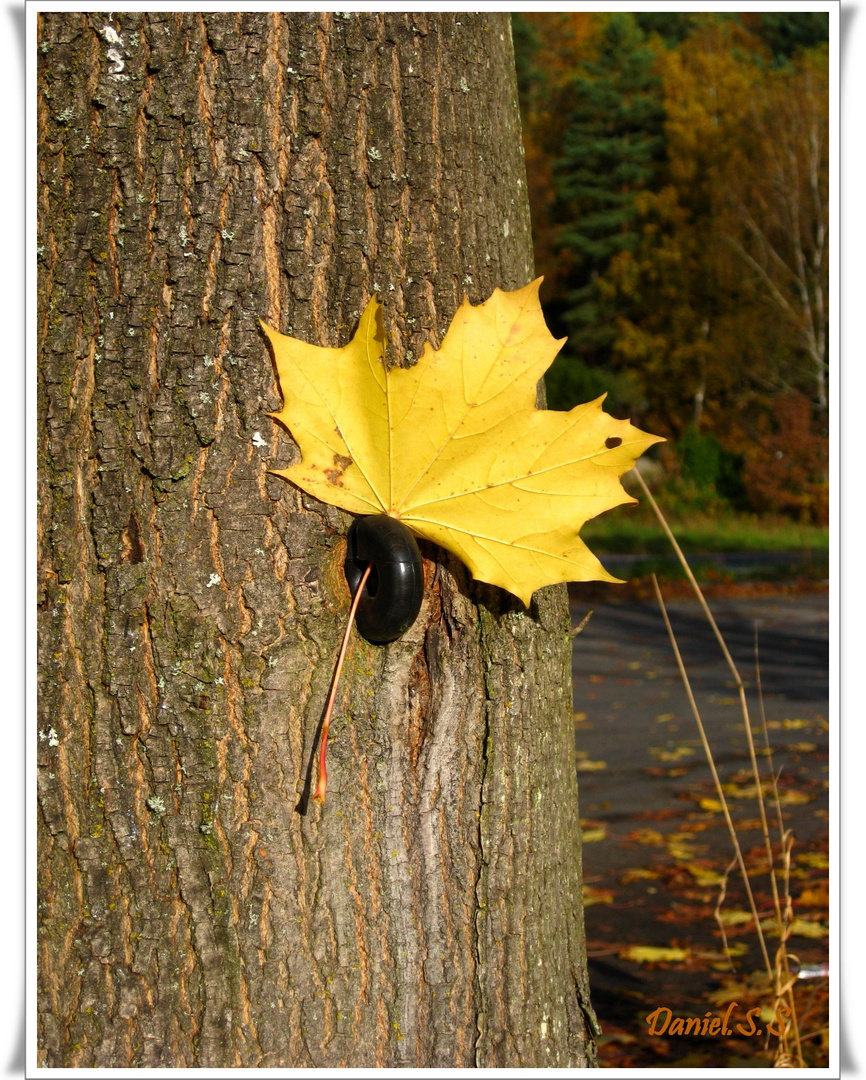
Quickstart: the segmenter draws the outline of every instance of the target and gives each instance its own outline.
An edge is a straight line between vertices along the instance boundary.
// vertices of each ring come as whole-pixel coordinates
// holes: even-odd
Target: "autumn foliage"
[[[819,522],[826,520],[829,340],[829,72],[826,17],[819,14],[611,13],[524,13],[514,17],[528,177],[534,220],[537,267],[546,277],[542,299],[554,334],[568,334],[568,342],[547,377],[551,405],[563,409],[607,389],[609,406],[677,442],[691,429],[713,438],[740,470],[737,481],[741,504]],[[779,437],[788,440],[779,459]]]
[[[814,431],[811,405],[805,396],[796,392],[790,392],[775,399],[766,432],[758,437],[744,464],[744,478],[747,491],[754,509],[788,514],[805,523],[823,524],[828,519],[828,462],[827,441]]]

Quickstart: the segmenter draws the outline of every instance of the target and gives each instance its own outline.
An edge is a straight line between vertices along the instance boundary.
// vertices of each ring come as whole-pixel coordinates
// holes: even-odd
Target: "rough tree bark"
[[[320,345],[345,344],[371,291],[381,294],[394,357],[403,362],[440,338],[466,289],[474,302],[531,280],[533,264],[507,14],[42,14],[39,37],[39,917],[39,1062],[49,1066],[581,1066],[592,1060],[592,1020],[586,977],[565,588],[540,590],[528,612],[505,592],[472,584],[460,564],[425,546],[426,602],[406,637],[384,648],[353,638],[333,731],[327,804],[297,813],[349,599],[341,562],[349,516],[305,496],[266,470],[287,465],[298,451],[267,414],[280,406],[276,378],[257,318]]]

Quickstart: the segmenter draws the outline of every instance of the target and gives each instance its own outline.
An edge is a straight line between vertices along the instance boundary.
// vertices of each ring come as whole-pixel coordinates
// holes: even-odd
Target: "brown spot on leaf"
[[[608,449],[612,449],[621,445],[623,440],[619,437],[612,437],[606,438],[605,445]]]
[[[334,468],[324,470],[329,482],[334,485],[340,486],[342,483],[342,477],[347,468],[352,464],[352,459],[346,456],[335,454],[333,458]]]

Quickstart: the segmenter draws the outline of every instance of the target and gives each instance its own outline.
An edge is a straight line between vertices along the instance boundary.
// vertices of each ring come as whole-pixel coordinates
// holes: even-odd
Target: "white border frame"
[[[858,259],[858,240],[843,239],[840,229],[840,0],[789,0],[721,0],[717,3],[547,3],[545,11],[827,11],[830,17],[831,133],[830,422],[831,422],[830,672],[830,788],[831,936],[830,1069],[794,1070],[786,1075],[817,1077],[840,1076],[840,1043],[846,1076],[860,1071],[851,1059],[850,1039],[859,1032],[859,1005],[864,1001],[861,964],[846,938],[846,962],[840,983],[840,539],[842,474],[840,416],[844,411],[848,431],[858,431],[864,420],[854,410],[864,401],[862,393],[848,394],[853,367],[859,368],[852,385],[862,379],[866,358],[859,358],[852,338],[852,325],[864,301],[849,288],[852,317],[847,321],[848,369],[843,410],[841,362],[840,241],[847,250],[846,270],[856,275]],[[34,326],[36,312],[36,100],[35,101],[36,15],[42,11],[309,11],[309,4],[190,2],[68,3],[28,0],[26,4],[26,326],[27,332],[24,495],[26,499],[25,533],[26,706],[25,806],[27,899],[26,900],[26,1076],[107,1076],[106,1069],[37,1069],[35,1047],[36,919],[35,919],[36,869],[34,830],[27,823],[36,805],[36,659],[35,618],[32,617],[36,600],[35,532],[35,387],[37,386]],[[866,108],[865,80],[852,53],[857,42],[862,55],[866,28],[866,1],[845,4],[847,125],[846,153],[849,146],[859,154],[862,109]],[[852,743],[864,737],[856,729],[861,723],[859,705],[863,690],[850,688],[847,695],[851,713],[846,734],[846,790],[855,793],[848,800],[853,819],[847,834],[849,854],[856,858],[862,845],[855,803],[864,759]],[[503,4],[344,4],[339,11],[503,11]],[[507,1076],[533,1074],[534,1070],[383,1069],[330,1070],[344,1075],[373,1076],[382,1072],[400,1076],[443,1076],[450,1073]],[[10,1055],[14,1055],[7,1069],[14,1074],[20,1040],[20,1004],[18,1004],[15,963],[7,970],[6,1024],[15,1028],[7,1040]],[[846,605],[846,671],[852,684],[864,662],[859,651],[859,606],[856,599]],[[210,1069],[209,1075],[256,1077],[266,1073],[287,1077],[323,1076],[322,1069]],[[23,642],[14,632],[0,652],[7,666],[8,684],[17,681]],[[202,1076],[201,1069],[113,1069],[110,1075],[118,1077]],[[853,935],[856,919],[858,885],[852,873],[846,882],[849,915],[847,933]],[[863,171],[849,165],[847,176],[852,203],[862,203]],[[14,461],[20,434],[14,423],[3,431],[6,461]],[[18,544],[5,537],[0,556],[7,568],[21,563]],[[687,1075],[753,1077],[753,1070],[697,1069]],[[649,1070],[593,1070],[593,1074],[642,1075]],[[866,241],[863,224],[864,211],[856,206],[859,241]],[[848,522],[849,554],[858,550],[852,532],[859,522]],[[7,396],[15,400],[15,378],[7,373]],[[846,1028],[840,1026],[840,988],[843,994]],[[13,346],[6,360],[12,365],[21,352]],[[6,78],[14,77],[14,61],[4,64]],[[865,590],[856,580],[858,568],[850,569],[858,594]],[[14,844],[7,848],[6,857],[15,863]],[[565,1075],[578,1075],[586,1070],[556,1070]],[[528,5],[515,5],[514,10],[536,10]],[[866,1060],[866,1047],[860,1045],[861,1063]],[[13,723],[17,709],[6,714]],[[15,934],[7,921],[7,936]],[[859,960],[865,960],[861,942]]]

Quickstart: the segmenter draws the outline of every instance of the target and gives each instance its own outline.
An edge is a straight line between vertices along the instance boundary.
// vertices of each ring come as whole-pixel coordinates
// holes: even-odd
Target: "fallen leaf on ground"
[[[707,887],[721,885],[725,880],[725,876],[707,867],[704,867],[694,863],[686,863],[683,867],[692,877],[697,885]]]
[[[730,957],[738,957],[747,954],[749,950],[747,945],[740,943],[735,943],[728,947],[727,952],[723,950],[721,951],[695,952],[694,955],[699,958],[705,960],[727,963]]]
[[[815,885],[804,888],[797,899],[797,904],[804,907],[827,907],[829,903],[829,887],[827,881],[821,881]]]
[[[620,953],[620,957],[639,963],[673,963],[682,962],[688,959],[689,955],[687,950],[679,948],[643,946],[631,946]]]
[[[783,806],[798,805],[808,803],[814,799],[814,794],[795,790],[787,790],[789,791],[780,792],[778,798],[779,804]]]
[[[799,730],[810,726],[810,721],[802,718],[792,718],[794,719],[773,720],[767,721],[766,726],[769,729]]]
[[[793,789],[778,792],[778,800],[781,806],[807,804],[815,798],[814,794],[800,791]],[[722,784],[722,789],[729,798],[756,798],[758,790],[754,784],[740,785],[733,783]],[[761,793],[765,799],[775,799],[770,783],[764,783],[761,788]]]
[[[706,851],[706,847],[702,846],[697,852],[694,847],[694,838],[687,836],[669,835],[666,839],[666,844],[667,852],[670,858],[677,862],[684,863],[691,863],[695,856],[700,852]]]
[[[588,907],[599,903],[612,904],[614,900],[614,896],[611,890],[596,888],[592,886],[584,885],[582,891],[584,907]]]
[[[657,760],[665,762],[674,762],[689,757],[694,756],[695,750],[685,746],[679,746],[672,749],[658,748],[652,747],[650,752]]]
[[[795,854],[795,861],[802,865],[817,869],[825,869],[829,868],[829,858],[821,853],[807,852]]]
[[[584,844],[601,841],[605,839],[607,835],[607,830],[604,826],[599,828],[588,829],[582,830],[582,840]]]
[[[744,925],[753,921],[753,917],[750,912],[739,910],[733,910],[729,911],[721,911],[717,919],[722,925],[727,926]]]
[[[829,935],[829,929],[820,923],[798,918],[795,918],[790,925],[789,931],[792,936],[798,936],[813,939],[819,939]],[[761,926],[762,930],[774,932],[776,926],[775,920],[769,919],[762,921]]]
[[[665,841],[664,835],[655,830],[647,829],[638,829],[629,833],[624,839],[629,842],[646,845],[663,845]]]
[[[620,884],[628,884],[642,880],[657,880],[660,876],[659,872],[646,868],[633,868],[625,871],[619,878]]]

